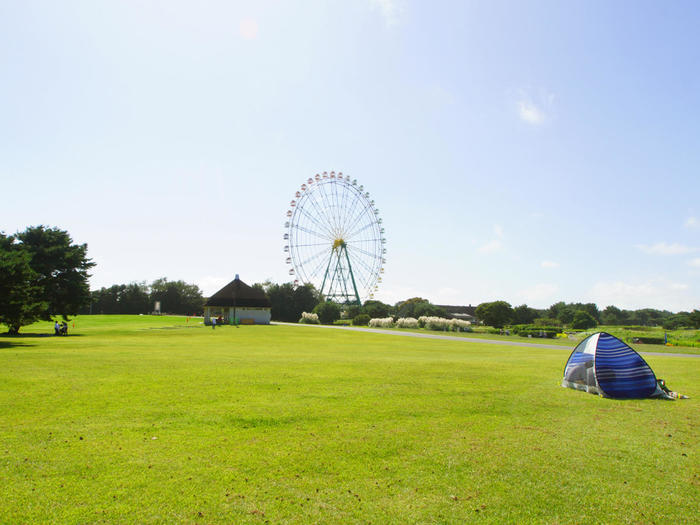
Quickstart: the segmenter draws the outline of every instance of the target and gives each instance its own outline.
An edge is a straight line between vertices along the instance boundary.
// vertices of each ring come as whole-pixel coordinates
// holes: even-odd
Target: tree
[[[370,318],[384,318],[388,317],[391,309],[391,306],[380,301],[374,300],[366,300],[362,308],[362,312],[370,316]]]
[[[584,310],[579,310],[575,312],[571,325],[573,329],[587,329],[595,327],[598,324],[594,317],[588,312]]]
[[[83,309],[80,313],[115,314],[134,314],[147,313],[152,311],[152,307],[149,295],[149,288],[144,281],[141,283],[135,283],[116,285],[91,292],[91,303],[89,307]]]
[[[312,312],[314,308],[319,302],[318,293],[314,286],[308,283],[301,286],[296,287],[291,283],[276,284],[268,280],[263,283],[257,283],[252,286],[263,290],[270,301],[271,305],[271,316],[273,320],[291,322],[297,322],[301,316],[303,312]]]
[[[504,301],[493,301],[495,302],[483,303],[476,308],[476,316],[487,325],[497,328],[503,328],[504,326],[512,321],[514,314],[513,309],[510,304]]]
[[[417,318],[423,316],[447,317],[447,314],[444,308],[431,304],[428,300],[419,297],[415,297],[397,303],[395,307],[397,317],[401,318],[410,317]]]
[[[512,320],[513,324],[532,324],[538,316],[538,312],[534,309],[529,307],[525,304],[513,308],[513,318]]]
[[[326,302],[322,302],[318,304],[314,307],[313,312],[317,314],[319,318],[319,321],[323,324],[331,324],[340,318],[340,308],[338,304],[333,302],[328,301]]]
[[[628,321],[628,317],[626,312],[612,305],[610,305],[603,310],[601,314],[601,318],[602,324],[609,325],[625,325]]]
[[[39,299],[47,304],[43,317],[48,320],[55,315],[61,315],[65,320],[70,315],[76,315],[81,307],[90,302],[89,277],[88,270],[95,265],[87,256],[87,244],[73,244],[70,235],[65,231],[56,228],[39,226],[27,228],[24,232],[16,234],[16,238],[30,257],[29,263],[35,274],[31,284],[39,289]]]
[[[150,304],[154,304],[157,300],[161,302],[161,311],[170,313],[183,314],[193,314],[203,311],[204,300],[198,286],[193,284],[188,284],[181,280],[175,281],[168,281],[167,278],[162,278],[155,281],[151,284]]]
[[[7,324],[9,333],[15,335],[19,332],[21,326],[31,323],[42,318],[47,308],[47,303],[41,300],[41,289],[33,284],[36,280],[37,276],[30,265],[30,254],[19,245],[15,243],[13,237],[8,237],[0,232],[0,323]]]

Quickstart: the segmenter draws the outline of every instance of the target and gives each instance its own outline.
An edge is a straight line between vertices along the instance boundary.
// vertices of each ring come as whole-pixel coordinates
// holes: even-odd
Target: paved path
[[[488,339],[433,334],[429,334],[383,329],[329,325],[320,325],[278,322],[273,322],[270,324],[300,327],[333,329],[374,333],[410,337],[468,342],[471,343],[481,343],[501,345],[564,350],[568,352],[572,351],[574,347],[560,345]],[[666,352],[640,352],[641,354],[651,356],[700,358],[700,354],[664,353]]]

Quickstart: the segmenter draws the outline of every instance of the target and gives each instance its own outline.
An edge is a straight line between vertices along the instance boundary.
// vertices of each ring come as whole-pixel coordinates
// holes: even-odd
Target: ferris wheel
[[[295,194],[295,198],[290,203],[284,232],[286,263],[291,266],[289,274],[295,276],[295,286],[301,282],[314,284],[325,299],[345,304],[361,304],[363,299],[372,298],[382,280],[386,253],[384,231],[379,212],[369,194],[357,181],[341,174],[330,171],[310,177]]]

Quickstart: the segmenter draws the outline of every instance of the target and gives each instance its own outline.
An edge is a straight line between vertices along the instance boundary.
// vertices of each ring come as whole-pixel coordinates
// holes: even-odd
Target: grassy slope
[[[610,400],[558,387],[567,352],[432,340],[292,327],[188,327],[183,318],[115,317],[78,318],[72,337],[0,337],[0,500],[0,522],[263,522],[486,523],[648,523],[662,518],[667,523],[685,523],[695,514],[700,488],[698,378],[700,360],[689,358],[648,357],[649,364],[671,387],[694,397],[684,402]],[[26,332],[51,331],[47,323]]]

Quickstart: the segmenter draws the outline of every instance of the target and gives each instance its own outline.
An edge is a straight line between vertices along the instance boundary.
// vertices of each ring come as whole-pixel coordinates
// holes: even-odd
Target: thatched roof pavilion
[[[252,287],[240,280],[237,274],[235,279],[229,283],[209,298],[205,304],[204,309],[205,323],[210,324],[211,317],[221,317],[226,323],[259,324],[269,324],[271,304],[263,291]]]

